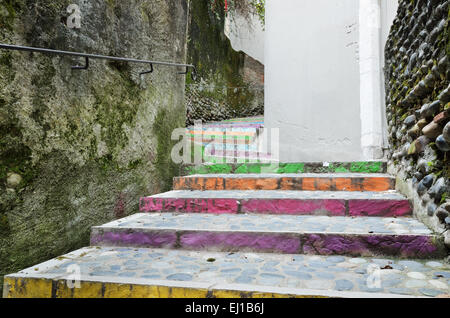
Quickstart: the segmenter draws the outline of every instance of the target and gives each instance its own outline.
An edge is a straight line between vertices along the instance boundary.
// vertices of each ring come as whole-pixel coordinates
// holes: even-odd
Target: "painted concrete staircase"
[[[140,213],[92,229],[91,246],[5,277],[4,297],[376,297],[437,296],[449,293],[450,269],[441,259],[446,253],[440,238],[412,217],[409,202],[394,190],[394,179],[385,173],[385,163],[302,164],[280,164],[272,173],[257,173],[268,167],[263,164],[251,164],[207,165],[185,168],[186,175],[174,179],[174,191],[140,199]],[[80,279],[80,285],[72,288],[72,279]]]
[[[187,128],[187,140],[192,141],[197,147],[202,147],[203,157],[204,161],[212,163],[222,162],[224,159],[228,162],[244,162],[248,160],[265,162],[273,160],[271,154],[264,150],[263,143],[261,139],[262,130],[264,126],[263,118],[257,117],[252,118],[244,118],[229,120],[221,122],[206,123],[201,126],[192,126]]]

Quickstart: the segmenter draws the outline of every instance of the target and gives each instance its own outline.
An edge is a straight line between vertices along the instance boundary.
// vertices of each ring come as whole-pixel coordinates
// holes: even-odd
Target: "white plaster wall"
[[[361,116],[361,143],[364,159],[378,159],[382,158],[384,154],[383,149],[387,148],[387,125],[385,108],[384,79],[383,69],[384,65],[384,49],[388,34],[397,10],[398,5],[397,0],[360,0],[360,8],[359,25],[360,37],[359,41],[360,45],[360,94]]]
[[[285,162],[302,161],[350,161],[362,159],[360,113],[358,43],[359,0],[267,0],[266,7],[265,74],[265,128],[280,128],[280,160]]]
[[[248,20],[237,14],[229,14],[226,19],[225,24],[225,34],[230,40],[232,47],[235,51],[241,51],[263,64],[264,64],[264,30],[257,15],[252,15],[250,19]]]

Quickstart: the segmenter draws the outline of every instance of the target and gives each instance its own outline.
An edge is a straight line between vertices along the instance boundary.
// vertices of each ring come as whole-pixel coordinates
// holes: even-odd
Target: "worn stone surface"
[[[450,151],[450,143],[449,143],[444,139],[443,135],[441,135],[437,137],[436,141],[436,145],[440,151],[441,150],[442,152],[446,152]]]
[[[89,70],[72,70],[71,66],[85,62],[77,58],[0,50],[0,276],[82,246],[89,241],[89,227],[135,212],[139,196],[170,188],[173,175],[180,170],[165,159],[170,155],[171,145],[168,139],[173,128],[185,126],[184,90],[185,78],[177,74],[175,69],[155,66],[155,72],[140,79],[138,73],[147,69],[145,65],[120,63],[102,60],[91,60]],[[186,26],[187,9],[184,1],[111,0],[75,1],[60,0],[28,1],[13,1],[2,1],[0,13],[0,42],[56,49],[161,61],[185,62]],[[70,29],[65,25],[68,15],[66,8],[70,3],[79,4],[82,17],[80,29]],[[10,173],[19,174],[22,179],[13,192],[8,188],[12,182]]]
[[[433,121],[422,129],[422,133],[427,137],[431,139],[434,139],[441,134],[442,130],[442,127],[438,124]]]
[[[443,136],[444,140],[448,143],[450,143],[450,122],[446,124],[443,131]]]
[[[20,174],[10,172],[10,173],[7,174],[6,179],[6,185],[11,188],[15,188],[19,186],[22,183],[23,179]]]
[[[415,124],[416,122],[416,118],[414,114],[409,116],[404,120],[404,124],[408,127],[409,127]]]
[[[450,109],[448,109],[440,113],[434,117],[433,122],[434,122],[441,125],[446,123],[449,119],[450,115]]]
[[[356,258],[336,256],[282,255],[273,254],[204,252],[158,249],[107,247],[89,247],[63,256],[46,263],[37,265],[6,278],[4,297],[20,297],[39,294],[43,297],[195,297],[205,298],[208,292],[216,297],[244,294],[253,297],[266,297],[273,297],[276,290],[278,295],[290,296],[327,295],[334,291],[334,296],[341,297],[410,296],[434,297],[449,293],[450,267],[442,263],[413,260],[404,261],[390,258]],[[66,281],[71,264],[80,267],[82,282],[81,289],[72,290],[66,287]],[[51,283],[34,281],[43,278],[60,280],[53,289]],[[140,288],[136,283],[146,286],[162,285],[168,288]],[[230,292],[221,294],[217,290],[228,289],[238,288],[235,294]],[[95,283],[83,285],[87,278]]]

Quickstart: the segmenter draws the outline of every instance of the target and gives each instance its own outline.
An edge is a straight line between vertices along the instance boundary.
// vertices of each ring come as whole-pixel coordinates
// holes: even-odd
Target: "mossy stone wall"
[[[450,211],[450,141],[450,112],[449,108],[450,96],[450,61],[449,20],[450,12],[448,0],[400,0],[398,12],[390,32],[385,51],[386,63],[385,68],[387,116],[389,124],[389,139],[392,151],[389,155],[390,171],[398,176],[398,187],[414,201],[415,215],[439,233],[446,232],[448,245],[450,246],[450,236],[446,230]]]
[[[246,53],[234,51],[229,40],[224,33],[225,13],[222,6],[212,6],[211,0],[191,0],[190,5],[188,47],[188,62],[194,64],[197,68],[199,80],[195,82],[188,77],[186,82],[187,112],[187,125],[193,124],[194,120],[213,121],[241,117],[260,115],[264,114],[264,96],[263,87],[256,87],[244,78],[244,73],[246,57]]]
[[[185,126],[185,76],[177,74],[181,69],[155,66],[154,73],[140,77],[139,72],[147,70],[147,65],[120,63],[102,60],[91,60],[89,70],[72,70],[71,65],[82,64],[84,60],[70,57],[0,50],[0,277],[89,244],[90,227],[137,212],[139,197],[164,191],[170,189],[170,181],[179,169],[169,159],[172,145],[170,135],[173,128]],[[5,43],[152,60],[186,63],[187,2],[177,0],[40,0],[0,0],[0,42]],[[69,29],[66,24],[69,14],[65,8],[72,3],[79,5],[81,12],[81,29]]]

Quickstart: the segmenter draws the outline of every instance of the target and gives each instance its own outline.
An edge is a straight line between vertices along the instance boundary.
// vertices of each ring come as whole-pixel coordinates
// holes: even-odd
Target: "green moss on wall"
[[[159,109],[154,122],[153,131],[156,137],[157,145],[157,154],[154,162],[159,184],[161,191],[168,191],[172,189],[173,177],[178,175],[180,170],[180,166],[174,163],[171,157],[171,152],[173,147],[178,141],[171,141],[171,135],[174,129],[184,127],[184,122],[185,118],[183,115],[184,107],[171,110],[163,108]]]
[[[13,23],[18,13],[20,13],[23,5],[23,1],[11,0],[1,0],[0,3],[0,28],[6,29],[11,31],[13,27]]]
[[[172,129],[184,126],[185,119],[183,79],[172,70],[155,68],[155,73],[141,81],[136,76],[141,66],[134,64],[112,63],[94,59],[87,71],[70,70],[79,60],[74,58],[23,52],[1,51],[0,55],[0,291],[2,275],[17,271],[87,245],[91,227],[137,212],[140,196],[153,194],[168,188],[172,177],[180,171],[170,160]],[[127,1],[109,0],[79,1],[83,14],[82,29],[70,30],[65,26],[66,8],[71,0],[16,1],[0,0],[0,7],[7,10],[0,10],[0,43],[9,39],[24,45],[149,59],[156,58],[185,63],[186,6],[177,0],[164,0],[164,6],[152,1],[131,0]],[[13,171],[22,177],[22,182],[12,190],[6,183],[7,175]],[[110,10],[112,6],[120,13],[120,17]],[[150,23],[150,17],[159,17]],[[174,47],[173,42],[179,43],[179,48]],[[135,46],[122,43],[140,43]],[[167,45],[167,38],[174,41]]]
[[[191,20],[189,33],[188,52],[188,62],[196,65],[199,77],[205,85],[204,89],[198,90],[196,84],[188,78],[186,83],[188,90],[196,90],[196,94],[201,97],[213,99],[219,104],[224,105],[229,111],[229,115],[225,118],[235,117],[239,117],[244,114],[246,109],[255,100],[255,95],[246,82],[242,78],[241,71],[244,65],[245,53],[234,51],[229,40],[224,33],[225,13],[222,7],[216,7],[214,12],[211,11],[210,1],[206,0],[199,0],[197,1],[191,1],[191,7],[190,12]]]
[[[112,150],[116,149],[120,149],[128,143],[128,138],[124,129],[125,125],[131,127],[134,125],[138,108],[143,101],[143,90],[126,76],[128,75],[122,71],[121,75],[115,82],[109,83],[105,86],[93,90],[93,94],[95,98],[94,107],[98,114],[97,121],[103,128],[101,134],[102,140],[105,141],[107,147]],[[97,149],[92,149],[95,153]]]

